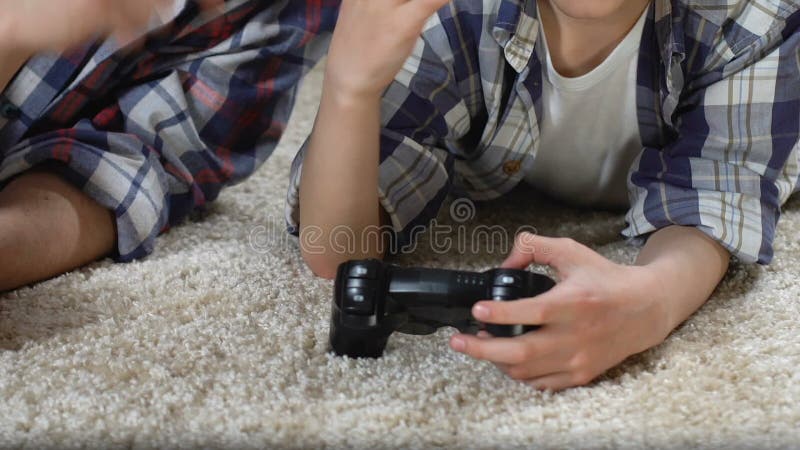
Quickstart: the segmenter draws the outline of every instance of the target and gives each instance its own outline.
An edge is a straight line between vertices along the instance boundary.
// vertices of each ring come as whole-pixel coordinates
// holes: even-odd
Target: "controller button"
[[[495,279],[495,286],[518,286],[519,282],[518,278],[512,275],[504,274],[502,275],[498,275]]]
[[[346,284],[346,288],[369,288],[374,282],[373,280],[365,279],[348,279]]]
[[[349,273],[349,277],[355,278],[377,279],[377,271],[374,266],[362,263],[356,263],[351,266]]]
[[[344,301],[343,308],[346,313],[357,315],[372,315],[374,312],[374,306],[373,297],[366,288],[348,288],[346,291],[346,295]]]
[[[493,300],[515,300],[520,298],[519,294],[517,289],[505,287],[494,287],[491,291],[491,295]]]

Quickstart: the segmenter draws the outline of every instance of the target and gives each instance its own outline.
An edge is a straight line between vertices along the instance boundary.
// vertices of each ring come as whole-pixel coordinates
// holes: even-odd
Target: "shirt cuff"
[[[747,263],[769,264],[773,258],[773,243],[776,227],[780,213],[779,209],[771,206],[754,197],[739,193],[708,191],[699,191],[657,183],[645,188],[640,188],[633,196],[632,207],[627,215],[628,226],[622,233],[631,243],[641,244],[647,236],[661,229],[676,225],[694,227],[705,233],[724,247],[735,257],[742,262]]]

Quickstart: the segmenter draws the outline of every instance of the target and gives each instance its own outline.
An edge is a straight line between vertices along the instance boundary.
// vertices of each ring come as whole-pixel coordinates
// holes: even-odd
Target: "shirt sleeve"
[[[395,80],[385,92],[382,101],[382,128],[380,138],[380,160],[378,190],[380,202],[391,221],[390,226],[395,238],[393,250],[412,244],[417,233],[422,231],[437,215],[451,189],[454,157],[447,147],[466,134],[470,123],[470,115],[467,106],[469,96],[463,96],[453,70],[453,54],[444,31],[434,16],[429,23],[426,31]],[[303,159],[308,141],[294,160],[288,197],[286,216],[291,234],[299,234],[299,190]]]
[[[629,227],[622,233],[629,238],[639,238],[671,225],[693,226],[708,234],[743,262],[767,264],[773,259],[773,242],[781,206],[797,188],[799,176],[798,161],[800,146],[800,35],[795,24],[791,31],[784,31],[769,48],[744,54],[706,76],[711,81],[695,80],[683,94],[676,121],[678,138],[664,148],[645,148],[632,170],[630,185],[632,207],[627,216]]]

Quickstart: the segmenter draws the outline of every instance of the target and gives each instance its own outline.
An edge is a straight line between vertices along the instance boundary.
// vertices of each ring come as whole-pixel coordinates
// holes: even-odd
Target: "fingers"
[[[551,354],[552,350],[549,339],[535,333],[529,334],[514,338],[491,338],[457,334],[451,338],[450,345],[453,350],[465,354],[474,358],[491,362],[498,364],[517,365]]]
[[[533,264],[544,265],[552,267],[560,274],[567,274],[570,268],[580,263],[591,250],[585,247],[571,239],[561,238],[552,238],[535,235],[531,233],[520,233],[517,237],[512,251],[503,264],[502,268],[524,269]]]
[[[526,382],[542,377],[561,372],[566,370],[567,364],[564,360],[566,356],[558,354],[555,354],[520,364],[495,364],[500,370],[510,378],[514,380]]]
[[[32,52],[51,51],[61,51],[91,39],[112,34],[118,35],[122,40],[126,40],[147,26],[158,6],[168,2],[172,5],[172,0],[73,0],[65,1],[55,9],[50,2],[42,0],[30,0],[19,3],[14,12],[14,36],[16,45]]]
[[[540,390],[557,391],[571,387],[587,385],[601,372],[594,371],[591,361],[584,355],[571,353],[569,345],[564,345],[563,335],[544,329],[515,338],[493,338],[484,333],[474,336],[458,334],[452,337],[450,344],[454,350],[480,360],[491,362],[512,379],[524,382]]]
[[[111,8],[112,17],[111,28],[114,33],[126,39],[136,35],[137,32],[147,26],[156,11],[156,2],[150,0],[148,1],[127,1],[115,2]]]
[[[533,298],[507,302],[493,301],[483,301],[473,305],[472,314],[480,322],[501,325],[543,325],[566,321],[573,316],[574,305],[572,301],[578,297],[568,285],[559,284],[549,291]]]
[[[516,237],[513,249],[502,265],[503,268],[518,269],[525,269],[532,264],[551,265],[552,259],[553,245],[547,246],[546,245],[550,239],[525,232],[520,234]]]
[[[582,386],[586,386],[592,383],[597,378],[589,373],[571,372],[561,372],[532,379],[525,382],[536,390],[556,392],[571,388]]]

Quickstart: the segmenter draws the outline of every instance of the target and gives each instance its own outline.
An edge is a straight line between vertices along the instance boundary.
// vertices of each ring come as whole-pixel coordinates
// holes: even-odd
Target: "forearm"
[[[303,164],[300,187],[300,220],[301,250],[307,263],[317,275],[329,278],[335,276],[337,265],[347,259],[381,257],[385,251],[380,227],[383,214],[378,194],[380,161],[381,95],[394,79],[414,50],[425,23],[448,0],[372,0],[368,1],[343,1],[329,51],[323,96],[315,128]]]
[[[673,226],[659,231],[653,235],[638,256],[637,265],[652,269],[648,271],[660,285],[656,295],[663,296],[662,302],[666,316],[666,323],[670,331],[680,325],[706,302],[726,273],[730,262],[730,253],[718,243],[700,231],[694,228]]]
[[[381,225],[381,213],[378,192],[380,113],[380,96],[350,96],[326,83],[317,120],[304,161],[300,190],[300,214],[302,253],[308,264],[317,275],[329,278],[333,277],[338,264],[349,259],[382,257],[383,251],[381,243],[367,240],[365,230]]]

